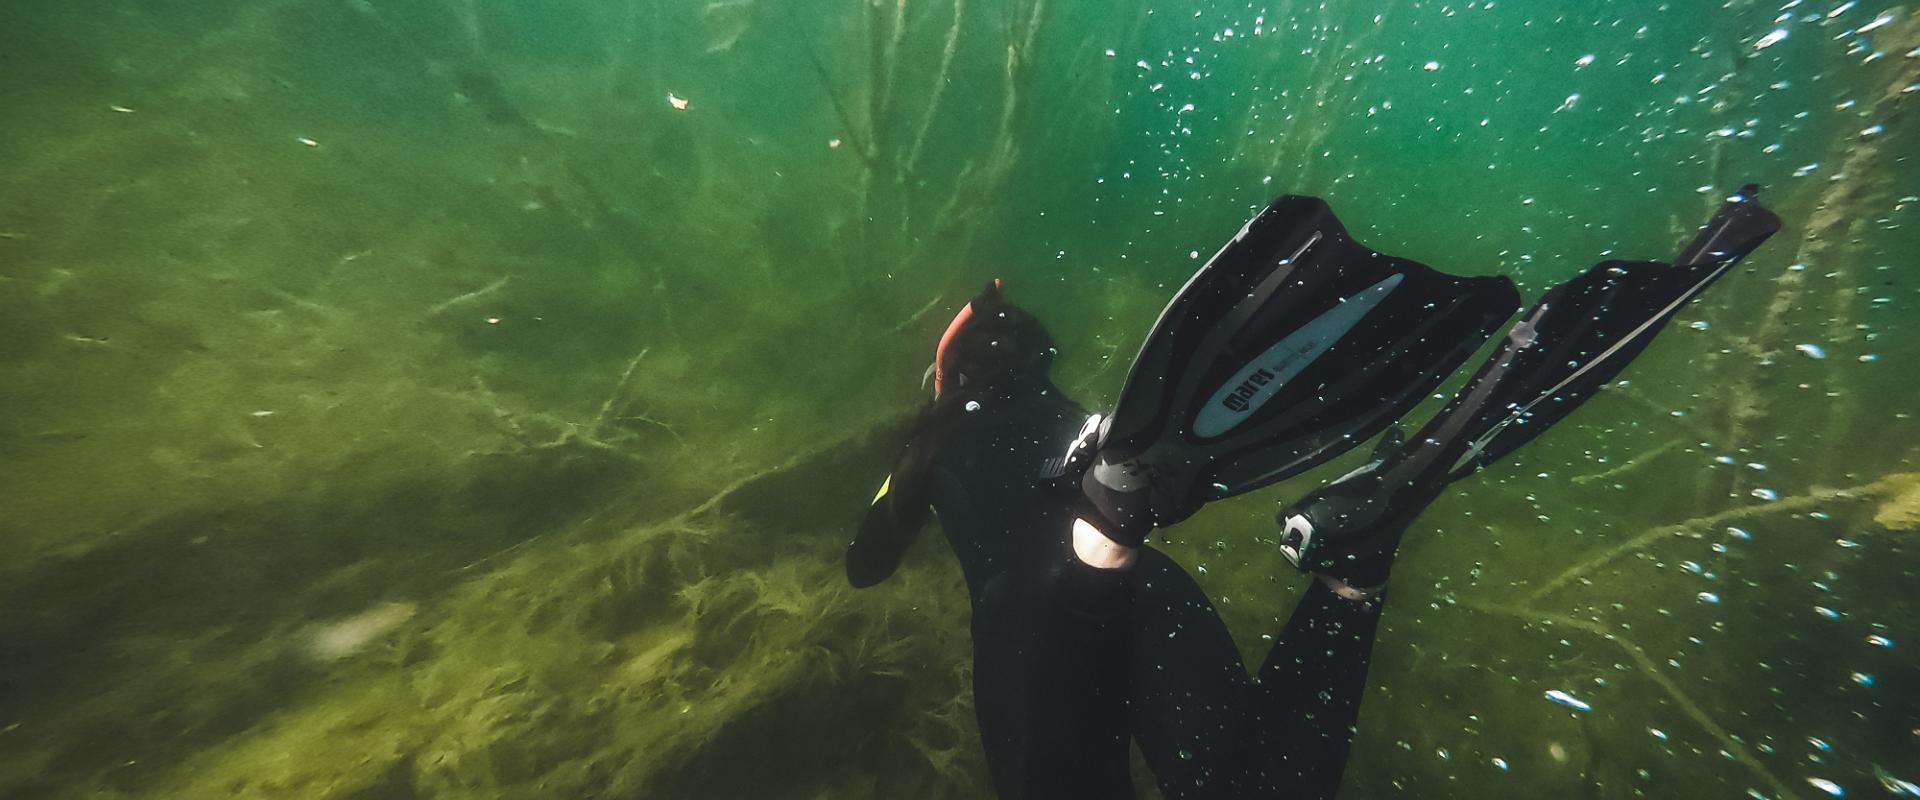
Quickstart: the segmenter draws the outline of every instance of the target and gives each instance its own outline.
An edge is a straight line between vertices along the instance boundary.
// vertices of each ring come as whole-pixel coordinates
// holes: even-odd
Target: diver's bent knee
[[[1083,563],[1099,569],[1121,569],[1129,567],[1135,563],[1138,553],[1137,548],[1127,547],[1116,543],[1083,519],[1075,518],[1072,528],[1072,543],[1075,556]]]

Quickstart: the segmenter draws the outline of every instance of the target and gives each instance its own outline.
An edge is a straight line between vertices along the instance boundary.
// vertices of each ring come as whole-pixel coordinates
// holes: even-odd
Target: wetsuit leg
[[[1267,658],[1252,689],[1246,734],[1242,738],[1244,773],[1239,777],[1238,797],[1332,798],[1337,792],[1351,746],[1374,641],[1382,611],[1382,599],[1358,602],[1341,598],[1314,579]]]
[[[1019,676],[1015,686],[980,687],[977,697],[1019,698],[1017,745],[1008,756],[1022,763],[1011,775],[997,775],[1003,797],[1132,798],[1127,771],[1127,733],[1132,732],[1168,800],[1210,800],[1214,798],[1333,798],[1349,754],[1382,603],[1345,601],[1317,581],[1311,584],[1268,656],[1257,681],[1248,681],[1235,644],[1203,590],[1171,559],[1146,547],[1122,594],[1110,584],[1112,576],[1078,564],[1027,588],[1002,617],[1018,635],[984,636],[976,626],[976,663],[981,670],[1005,657],[1031,666],[1004,670]]]
[[[974,608],[975,693],[979,722],[997,792],[1003,800],[1092,798],[1124,800],[1134,797],[1129,770],[1129,707],[1132,657],[1131,592],[1125,573],[1107,573],[1064,558],[1031,570],[998,574]]]
[[[1381,610],[1381,602],[1358,603],[1341,598],[1314,580],[1270,651],[1256,681],[1249,681],[1231,636],[1202,589],[1179,565],[1150,547],[1143,549],[1136,570],[1135,735],[1168,800],[1299,798],[1331,798],[1337,790],[1348,755]]]
[[[1248,719],[1250,682],[1234,641],[1207,596],[1190,575],[1169,557],[1150,546],[1142,549],[1134,569],[1136,649],[1134,655],[1134,735],[1164,797],[1173,800],[1215,797],[1240,772],[1238,744]]]
[[[1052,602],[1033,606],[1048,635],[1040,637],[1032,700],[1030,759],[1024,798],[1108,798],[1128,800],[1134,796],[1129,766],[1131,678],[1132,655],[1136,640],[1132,623],[1132,592],[1127,572],[1095,569],[1064,555],[1043,578],[1041,590]]]

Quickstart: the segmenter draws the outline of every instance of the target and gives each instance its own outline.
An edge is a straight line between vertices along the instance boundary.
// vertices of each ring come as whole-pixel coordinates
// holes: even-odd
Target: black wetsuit
[[[1418,264],[1383,256],[1353,243],[1322,200],[1289,196],[1276,201],[1200,271],[1160,316],[1115,412],[1124,420],[1129,396],[1143,403],[1127,427],[1110,418],[1091,457],[1100,461],[1063,497],[1037,479],[1048,459],[1065,455],[1087,416],[1044,378],[1054,355],[1051,338],[1034,316],[1006,302],[997,278],[955,316],[935,352],[935,401],[924,410],[889,479],[848,552],[848,577],[857,586],[884,580],[933,507],[964,570],[973,601],[976,706],[993,783],[1003,798],[1131,798],[1126,739],[1133,737],[1170,798],[1320,798],[1333,796],[1345,765],[1381,606],[1377,600],[1345,600],[1315,580],[1251,681],[1223,624],[1196,582],[1165,555],[1145,546],[1130,569],[1098,570],[1075,559],[1070,539],[1077,513],[1116,542],[1137,541],[1148,519],[1184,520],[1203,499],[1197,481],[1219,475],[1221,451],[1189,450],[1168,436],[1196,436],[1206,422],[1217,434],[1247,425],[1253,411],[1228,403],[1260,373],[1235,349],[1288,356],[1349,351],[1336,363],[1306,355],[1325,375],[1299,384],[1312,401],[1298,408],[1261,401],[1298,425],[1266,429],[1226,458],[1248,489],[1344,449],[1300,442],[1318,437],[1348,445],[1369,437],[1470,354],[1519,300],[1510,283],[1480,278],[1480,290]],[[1400,535],[1444,486],[1533,439],[1610,381],[1675,313],[1782,226],[1747,186],[1730,198],[1672,264],[1605,261],[1551,291],[1527,311],[1457,397],[1412,439],[1386,438],[1375,463],[1311,494],[1282,512],[1279,551],[1291,560],[1325,572],[1362,596],[1384,585]],[[1221,406],[1241,415],[1162,426],[1187,393],[1161,396],[1183,370],[1237,375]],[[1326,310],[1358,295],[1330,288],[1356,262],[1386,268],[1355,283],[1377,300],[1393,290],[1405,305],[1389,321],[1363,328]],[[1287,318],[1287,304],[1257,297],[1301,299],[1297,322],[1264,332],[1250,321]],[[1144,473],[1133,473],[1152,444],[1167,444]],[[1149,486],[1111,485],[1099,475],[1103,465],[1122,485],[1145,473]],[[1320,379],[1358,369],[1367,375],[1341,374],[1344,395]],[[1324,417],[1333,405],[1369,414]]]
[[[929,409],[919,428],[919,489],[887,495],[871,510],[917,527],[919,504],[932,505],[961,566],[973,600],[974,688],[979,725],[994,786],[1002,798],[1131,798],[1127,738],[1135,737],[1167,798],[1323,798],[1336,793],[1350,743],[1381,605],[1343,600],[1315,581],[1269,653],[1256,681],[1249,680],[1233,642],[1206,595],[1181,567],[1148,545],[1131,570],[1096,570],[1071,555],[1071,504],[1036,479],[1043,462],[1064,452],[1087,414],[1045,381],[1009,381],[970,397],[948,397]]]

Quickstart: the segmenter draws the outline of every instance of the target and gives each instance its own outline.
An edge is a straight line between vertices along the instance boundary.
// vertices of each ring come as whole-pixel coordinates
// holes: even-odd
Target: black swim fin
[[[1659,262],[1607,261],[1550,290],[1525,313],[1459,394],[1420,431],[1384,459],[1332,483],[1281,512],[1283,554],[1306,570],[1340,572],[1368,562],[1384,547],[1389,557],[1402,532],[1444,487],[1522,446],[1568,415],[1624,369],[1676,313],[1780,228],[1781,220],[1756,202],[1757,186],[1749,185],[1729,199],[1671,265]],[[1383,561],[1380,575],[1358,575],[1361,586],[1385,580]]]
[[[1083,516],[1112,541],[1136,546],[1153,525],[1170,525],[1189,516],[1205,502],[1257,489],[1325,462],[1364,441],[1406,413],[1466,359],[1519,306],[1518,293],[1506,277],[1457,278],[1410,260],[1379,253],[1355,242],[1323,200],[1285,195],[1264,209],[1187,282],[1161,314],[1133,366],[1112,416],[1090,422],[1065,467],[1082,469]]]

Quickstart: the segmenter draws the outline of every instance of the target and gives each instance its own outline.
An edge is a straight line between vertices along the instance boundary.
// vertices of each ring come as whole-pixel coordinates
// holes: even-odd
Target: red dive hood
[[[979,297],[965,305],[956,315],[946,328],[937,346],[934,363],[934,390],[936,398],[945,390],[947,383],[947,357],[948,349],[958,333],[973,316],[975,301],[990,296],[994,299],[998,299],[1003,286],[1002,279],[994,278],[986,291]]]

